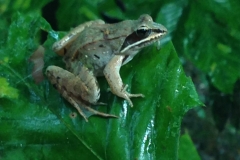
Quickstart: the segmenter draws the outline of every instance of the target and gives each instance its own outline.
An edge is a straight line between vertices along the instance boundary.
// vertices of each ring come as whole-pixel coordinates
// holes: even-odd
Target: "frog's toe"
[[[144,95],[139,93],[140,94],[132,94],[128,93],[128,96],[131,97],[146,97]]]
[[[108,103],[98,102],[92,105],[102,105],[106,106],[107,104]]]
[[[126,91],[124,95],[126,95],[122,97],[126,100],[127,100],[130,106],[133,107],[133,104],[130,98],[133,97],[144,97],[144,95],[142,94],[132,94],[127,92]]]
[[[93,109],[90,107],[86,107],[84,108],[91,112],[95,115],[104,116],[102,117],[107,117],[118,118],[118,116],[114,115],[101,112],[97,111],[98,110]]]
[[[129,85],[125,85],[122,91],[122,93],[121,97],[128,101],[129,104],[132,108],[133,106],[133,104],[130,98],[135,97],[146,97],[144,95],[140,93],[136,94],[132,94],[126,91],[126,90],[128,86]]]
[[[74,108],[76,108],[79,114],[84,118],[86,122],[88,122],[88,118],[87,117],[79,106],[77,102],[76,104],[76,101],[70,97],[68,97],[66,98],[66,96],[62,95],[74,106]]]
[[[140,93],[136,94],[132,94],[127,92],[128,85],[126,84],[123,89],[122,92],[124,92],[129,98],[134,97],[146,97],[144,95]]]

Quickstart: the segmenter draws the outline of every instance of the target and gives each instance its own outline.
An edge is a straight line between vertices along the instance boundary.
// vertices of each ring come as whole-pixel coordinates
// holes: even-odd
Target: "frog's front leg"
[[[131,100],[129,99],[132,97],[144,97],[144,95],[142,94],[132,94],[127,92],[126,90],[128,86],[129,85],[124,85],[120,76],[119,72],[122,65],[122,62],[125,56],[123,55],[115,55],[106,66],[103,71],[106,78],[110,86],[112,93],[127,100],[131,107],[133,107],[133,104]]]
[[[100,90],[98,86],[98,84],[95,77],[86,67],[82,67],[77,76],[68,71],[56,66],[49,66],[46,70],[46,74],[48,78],[53,85],[69,103],[73,105],[84,118],[87,122],[88,121],[87,117],[84,113],[82,109],[88,110],[89,111],[94,114],[106,117],[113,117],[117,118],[117,116],[100,112],[95,110],[91,108],[91,104],[97,104],[100,94]]]

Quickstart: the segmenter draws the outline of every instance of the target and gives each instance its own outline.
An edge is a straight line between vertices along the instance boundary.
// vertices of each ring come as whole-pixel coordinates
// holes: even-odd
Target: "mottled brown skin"
[[[159,24],[153,22],[151,17],[148,15],[143,15],[137,20],[128,20],[114,24],[105,24],[102,20],[91,21],[78,26],[60,40],[53,45],[53,50],[61,56],[62,54],[67,70],[61,68],[56,66],[49,66],[46,71],[46,74],[49,80],[68,102],[72,104],[84,118],[87,122],[88,120],[83,110],[87,110],[94,114],[106,117],[117,117],[117,116],[96,111],[90,107],[97,104],[100,96],[100,91],[96,77],[99,76],[105,76],[111,89],[112,93],[127,100],[132,108],[133,104],[130,98],[135,97],[144,97],[144,94],[131,94],[126,91],[128,85],[124,85],[119,73],[121,66],[129,62],[142,48],[151,44],[159,40],[167,32],[166,28]]]

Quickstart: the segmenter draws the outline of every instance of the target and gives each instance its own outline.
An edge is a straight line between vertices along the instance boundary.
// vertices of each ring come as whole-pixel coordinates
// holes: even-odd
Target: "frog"
[[[106,23],[102,20],[95,20],[86,22],[77,26],[68,33],[61,39],[53,44],[52,48],[54,52],[63,57],[63,60],[66,65],[66,69],[52,65],[48,66],[46,70],[46,75],[51,83],[60,93],[78,112],[88,123],[88,117],[85,112],[90,112],[91,114],[106,117],[118,118],[118,116],[101,112],[93,108],[93,106],[99,105],[104,103],[98,101],[100,97],[100,88],[96,77],[104,76],[109,84],[111,92],[117,96],[122,98],[127,101],[132,108],[133,104],[130,98],[137,97],[144,97],[144,94],[138,93],[133,94],[127,91],[128,85],[123,83],[122,79],[119,72],[121,67],[131,61],[136,54],[143,48],[156,42],[160,46],[160,39],[167,33],[167,29],[161,24],[154,22],[151,16],[147,14],[143,14],[136,20],[126,20],[116,23]]]

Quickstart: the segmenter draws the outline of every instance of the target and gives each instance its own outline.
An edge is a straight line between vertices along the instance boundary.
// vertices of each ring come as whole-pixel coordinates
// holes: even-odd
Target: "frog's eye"
[[[151,33],[151,29],[146,28],[148,27],[143,26],[141,27],[140,28],[136,30],[136,33],[138,37],[144,38],[150,35]]]

